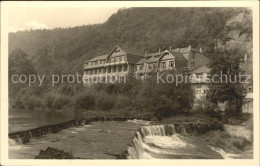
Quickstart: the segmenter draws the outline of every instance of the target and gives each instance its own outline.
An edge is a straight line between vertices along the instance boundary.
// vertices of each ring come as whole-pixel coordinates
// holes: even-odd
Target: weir
[[[24,144],[29,142],[31,138],[35,138],[40,136],[52,133],[57,133],[64,129],[67,129],[71,127],[75,127],[90,124],[91,122],[106,121],[122,121],[133,120],[137,118],[129,118],[113,117],[109,117],[105,118],[101,116],[96,116],[98,117],[94,117],[86,119],[76,120],[76,119],[64,122],[65,123],[60,123],[52,125],[48,125],[32,129],[24,131],[9,133],[9,139],[11,139],[15,141],[19,144]],[[151,120],[148,118],[143,118],[143,120]]]
[[[188,131],[190,135],[198,132],[203,125],[199,124],[197,127],[192,124],[168,124],[164,125],[159,125],[143,126],[139,128],[135,135],[131,144],[127,150],[126,155],[126,159],[140,159],[159,158],[163,158],[163,155],[167,156],[174,155],[181,158],[187,156],[187,158],[193,155],[192,152],[188,154],[187,150],[178,153],[178,149],[184,148],[194,150],[194,154],[195,153],[194,146],[185,141],[184,137],[180,133],[185,135]],[[219,154],[215,154],[212,151],[212,154],[205,154],[204,157],[202,153],[198,155],[196,153],[193,158],[204,158],[202,157],[211,158],[221,158]],[[206,127],[208,125],[204,124],[204,128],[211,130],[221,129],[223,128],[216,128],[214,125]]]

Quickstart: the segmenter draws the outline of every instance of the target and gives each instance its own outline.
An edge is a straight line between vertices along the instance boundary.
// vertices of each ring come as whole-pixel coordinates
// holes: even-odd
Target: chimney
[[[191,45],[189,45],[189,50],[191,50]]]
[[[179,48],[177,48],[177,52],[180,52]]]
[[[159,53],[161,53],[161,49],[159,47]]]
[[[147,55],[147,51],[145,51],[145,57]]]
[[[202,48],[200,46],[200,53],[202,53]]]
[[[172,50],[172,46],[170,46],[170,52]]]

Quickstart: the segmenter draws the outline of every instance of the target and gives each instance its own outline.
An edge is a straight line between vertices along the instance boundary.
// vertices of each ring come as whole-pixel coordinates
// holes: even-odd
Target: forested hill
[[[252,43],[252,25],[251,12],[247,9],[243,8],[129,8],[120,10],[114,14],[103,24],[81,26],[70,28],[58,28],[50,30],[35,30],[12,33],[9,34],[9,54],[18,48],[26,52],[33,63],[36,72],[41,73],[47,72],[58,73],[65,73],[82,72],[83,62],[90,58],[110,52],[115,45],[126,47],[133,47],[150,52],[157,51],[158,48],[165,49],[171,46],[174,48],[181,47],[186,47],[191,44],[194,48],[202,46],[204,51],[209,54],[216,45],[225,45],[239,41],[242,46],[246,43]]]

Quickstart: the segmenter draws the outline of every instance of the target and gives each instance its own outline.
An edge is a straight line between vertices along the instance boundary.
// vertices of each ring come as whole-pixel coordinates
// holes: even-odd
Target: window
[[[166,62],[162,62],[161,65],[162,68],[166,68]]]
[[[121,72],[122,70],[122,66],[118,66],[118,72]]]
[[[140,65],[139,68],[141,71],[143,69],[143,65]]]
[[[175,67],[175,62],[174,61],[170,61],[169,64],[170,69],[171,68]]]
[[[194,68],[195,66],[195,62],[191,62],[191,68]]]
[[[126,69],[123,71],[127,71],[128,67],[127,64],[124,69]]]
[[[154,69],[156,69],[156,63],[154,63],[153,66]]]
[[[152,64],[148,64],[148,69],[152,69]]]
[[[192,55],[193,59],[195,59],[195,54],[193,52]]]
[[[117,72],[116,71],[116,66],[113,66],[113,73]]]

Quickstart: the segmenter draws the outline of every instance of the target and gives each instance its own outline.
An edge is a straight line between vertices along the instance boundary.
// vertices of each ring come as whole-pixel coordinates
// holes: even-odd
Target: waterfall
[[[150,136],[171,136],[177,133],[175,125],[171,124],[166,124],[168,125],[160,125],[144,126],[140,127],[139,131],[135,133],[137,134],[136,135],[132,142],[132,145],[127,149],[128,154],[127,158],[130,159],[141,159],[154,158],[148,153],[155,150],[149,144],[144,141],[144,138]],[[179,125],[178,123],[178,133],[186,133],[186,129],[184,125]]]

